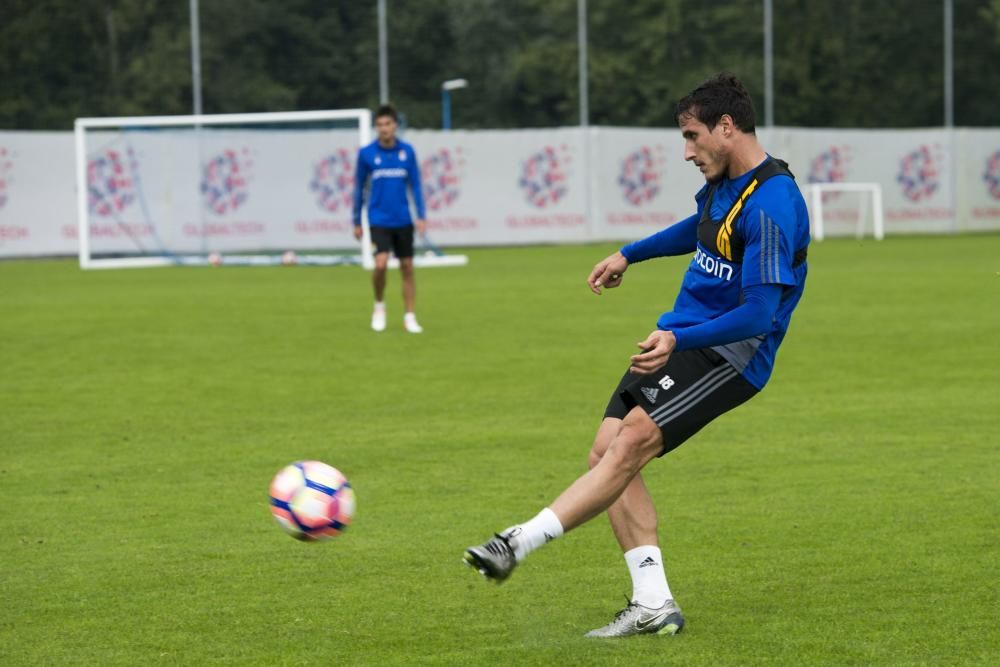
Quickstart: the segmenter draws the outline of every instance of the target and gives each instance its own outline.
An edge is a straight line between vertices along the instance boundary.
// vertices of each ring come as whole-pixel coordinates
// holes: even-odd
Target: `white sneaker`
[[[377,332],[381,332],[385,330],[386,326],[386,313],[384,305],[376,304],[372,314],[371,325],[372,329]]]
[[[406,313],[404,316],[404,327],[407,332],[412,333],[422,333],[423,329],[418,323],[414,313]]]

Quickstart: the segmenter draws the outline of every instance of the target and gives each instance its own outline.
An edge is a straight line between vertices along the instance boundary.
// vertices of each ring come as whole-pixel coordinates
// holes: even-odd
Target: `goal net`
[[[827,183],[810,183],[804,186],[807,204],[809,208],[812,237],[819,242],[827,236],[844,236],[852,234],[861,239],[870,229],[874,239],[881,240],[884,236],[884,223],[881,185],[876,183],[825,182]]]
[[[357,150],[371,141],[371,112],[365,109],[302,112],[76,119],[75,125],[79,260],[82,268],[114,268],[186,265],[358,264],[370,268],[374,265],[366,214],[362,214],[363,236],[360,246],[354,238],[352,215]],[[458,258],[420,248],[421,264],[459,264]]]

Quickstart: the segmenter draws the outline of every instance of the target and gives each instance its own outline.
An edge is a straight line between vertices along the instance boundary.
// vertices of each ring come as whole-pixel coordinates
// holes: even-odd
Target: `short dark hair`
[[[693,91],[678,102],[675,111],[675,120],[679,125],[682,117],[693,117],[707,126],[711,132],[724,114],[731,116],[737,128],[746,134],[755,134],[755,113],[751,96],[734,74],[727,72],[721,72],[705,81]]]
[[[383,104],[377,108],[375,116],[376,120],[381,117],[390,117],[398,123],[398,115],[395,107],[390,104]]]

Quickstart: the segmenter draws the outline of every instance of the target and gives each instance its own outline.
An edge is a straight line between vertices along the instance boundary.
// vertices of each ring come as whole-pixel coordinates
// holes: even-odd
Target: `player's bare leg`
[[[627,552],[642,545],[658,545],[657,516],[654,503],[639,472],[632,480],[616,501],[607,510],[612,529],[623,551]],[[598,464],[622,426],[622,420],[614,418],[605,418],[599,428],[588,461],[591,470]]]
[[[384,300],[384,295],[386,283],[386,278],[389,256],[389,252],[380,252],[375,255],[375,264],[372,277],[375,300],[375,305],[373,311],[371,325],[373,330],[381,332],[386,328],[386,312]]]
[[[662,435],[655,423],[645,412],[635,407],[628,413],[597,464],[565,490],[549,507],[559,518],[565,532],[569,531],[591,519],[609,508],[623,493],[642,468],[662,451]]]
[[[415,314],[415,292],[416,294],[413,257],[400,259],[400,269],[402,277],[402,285],[404,305],[405,309],[404,316],[404,326],[407,331],[411,333],[422,333],[422,327],[418,324]]]
[[[380,303],[384,303],[384,296],[389,256],[389,252],[382,252],[375,255],[375,264],[373,272],[373,282],[374,294],[376,302]]]
[[[413,264],[413,257],[400,259],[400,268],[402,279],[402,287],[405,312],[414,312],[415,302],[415,284]]]
[[[466,561],[488,577],[500,581],[506,579],[519,561],[536,548],[583,523],[604,511],[616,501],[642,467],[662,451],[662,437],[656,424],[640,409],[635,409],[626,416],[597,464],[569,487],[548,507],[532,520],[512,527],[479,547],[472,547],[466,551]]]
[[[587,634],[594,637],[616,637],[637,634],[676,634],[684,625],[683,616],[670,594],[665,577],[657,539],[655,508],[639,471],[662,451],[663,441],[661,431],[644,411],[634,407],[623,420],[605,419],[599,427],[590,456],[590,471],[581,476],[548,507],[532,520],[512,527],[482,545],[466,550],[466,561],[486,576],[499,582],[507,578],[518,562],[533,550],[607,510],[633,579],[633,596],[626,608],[617,614],[611,624]]]
[[[666,578],[661,551],[658,544],[657,514],[651,497],[640,472],[632,480],[621,495],[607,510],[610,523],[623,552],[632,581],[633,589],[629,604],[609,625],[591,632],[587,636],[600,637],[613,637],[654,631],[660,634],[676,634],[684,625],[683,615],[675,603]],[[589,464],[592,469],[599,463],[621,426],[622,421],[614,418],[606,418],[599,429],[589,457]]]

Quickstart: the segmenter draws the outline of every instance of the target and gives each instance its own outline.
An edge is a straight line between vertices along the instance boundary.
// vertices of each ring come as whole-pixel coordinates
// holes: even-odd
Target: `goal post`
[[[80,266],[86,269],[205,265],[259,266],[293,264],[374,266],[373,249],[366,211],[362,211],[362,236],[359,254],[352,218],[357,150],[372,141],[372,114],[367,108],[292,112],[132,117],[79,118],[74,123],[77,229]],[[418,265],[444,266],[464,263],[463,259],[421,249]]]
[[[810,211],[811,230],[813,238],[818,241],[822,241],[828,233],[827,216],[854,223],[854,233],[857,238],[862,238],[866,231],[869,209],[871,213],[873,235],[876,240],[882,240],[884,236],[884,220],[881,184],[872,182],[826,182],[822,183],[809,183],[804,186]],[[846,193],[855,194],[857,199],[856,206],[846,205],[841,202],[824,202],[825,199],[831,199]]]
[[[371,111],[364,109],[173,116],[79,118],[74,123],[75,138],[79,256],[81,268],[118,268],[208,264],[213,257],[242,258],[253,252],[280,264],[281,253],[294,249],[312,250],[330,246],[351,249],[349,193],[353,190],[353,161],[358,147],[371,141]],[[361,256],[367,255],[371,239],[365,236]]]

